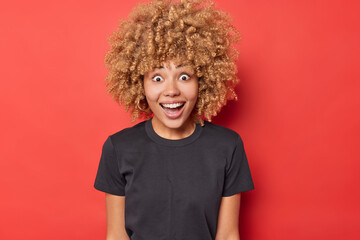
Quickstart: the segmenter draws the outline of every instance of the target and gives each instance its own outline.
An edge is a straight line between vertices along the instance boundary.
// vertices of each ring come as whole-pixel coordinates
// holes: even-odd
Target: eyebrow
[[[163,66],[158,66],[160,67],[154,67],[158,69],[163,69],[165,67]],[[185,66],[181,64],[177,66],[175,67],[178,68]]]

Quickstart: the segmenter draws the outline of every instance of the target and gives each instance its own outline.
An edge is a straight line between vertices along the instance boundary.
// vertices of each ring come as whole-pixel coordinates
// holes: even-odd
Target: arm
[[[216,236],[215,240],[240,240],[239,229],[239,213],[240,207],[241,193],[240,193],[227,197],[222,197],[222,199],[219,211],[217,230]]]
[[[129,240],[129,238],[126,232],[125,227],[125,196],[119,196],[106,193],[105,192],[107,219],[107,231],[106,240]]]

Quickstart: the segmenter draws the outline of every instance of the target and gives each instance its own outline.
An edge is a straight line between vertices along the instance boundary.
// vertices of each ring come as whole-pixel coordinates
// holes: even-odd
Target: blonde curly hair
[[[119,26],[108,39],[111,49],[105,54],[105,63],[108,70],[106,81],[107,93],[111,94],[114,100],[125,107],[127,111],[131,110],[132,122],[141,117],[148,119],[152,116],[152,112],[147,103],[144,94],[143,78],[146,73],[161,65],[168,60],[172,60],[177,63],[189,65],[194,69],[199,81],[198,98],[191,115],[194,122],[199,122],[204,126],[203,117],[209,121],[213,118],[229,100],[238,98],[233,88],[239,80],[236,75],[236,67],[235,62],[238,56],[238,52],[232,45],[240,39],[240,34],[230,22],[229,14],[213,8],[214,3],[206,0],[183,0],[175,2],[170,0],[155,0],[148,3],[140,3],[126,19],[121,20]],[[148,107],[139,107],[144,104]]]

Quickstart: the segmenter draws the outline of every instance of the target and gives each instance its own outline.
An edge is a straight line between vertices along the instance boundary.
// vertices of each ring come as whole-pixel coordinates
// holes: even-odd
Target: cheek
[[[159,92],[158,94],[159,90],[158,89],[150,84],[144,83],[144,90],[146,98],[151,101],[154,100],[155,100],[158,98]]]
[[[186,94],[188,98],[189,99],[193,100],[197,100],[198,94],[198,85],[199,84],[195,83],[193,85],[188,87],[186,90]]]

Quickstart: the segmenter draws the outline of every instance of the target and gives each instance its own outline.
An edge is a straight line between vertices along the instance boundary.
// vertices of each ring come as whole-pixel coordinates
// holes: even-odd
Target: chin
[[[169,119],[165,118],[167,119],[163,119],[162,123],[167,127],[170,128],[177,129],[182,127],[187,121],[182,118],[174,119]]]

